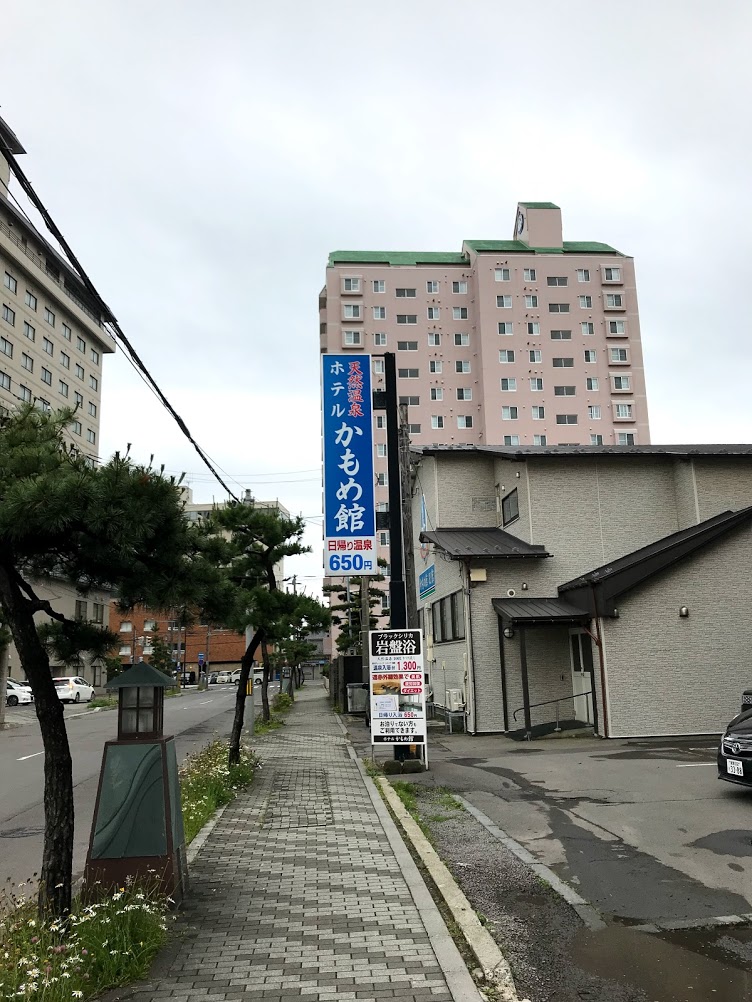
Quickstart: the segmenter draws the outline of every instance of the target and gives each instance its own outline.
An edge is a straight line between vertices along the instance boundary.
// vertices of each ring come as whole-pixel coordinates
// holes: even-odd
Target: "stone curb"
[[[226,810],[234,802],[231,801],[220,807],[198,832],[187,848],[186,853],[186,860],[189,866],[192,864],[214,828],[217,824]]]
[[[386,779],[380,778],[378,784],[386,800],[428,871],[468,944],[476,958],[485,978],[497,988],[500,998],[506,1002],[530,1002],[519,999],[509,965],[494,939],[481,923],[470,903],[420,828]]]

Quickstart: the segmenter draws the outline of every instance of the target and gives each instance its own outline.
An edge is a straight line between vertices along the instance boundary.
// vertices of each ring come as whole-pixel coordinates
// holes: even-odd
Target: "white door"
[[[592,683],[593,676],[592,669],[592,649],[590,635],[582,631],[570,631],[570,654],[571,658],[574,713],[575,719],[589,724],[593,724]]]

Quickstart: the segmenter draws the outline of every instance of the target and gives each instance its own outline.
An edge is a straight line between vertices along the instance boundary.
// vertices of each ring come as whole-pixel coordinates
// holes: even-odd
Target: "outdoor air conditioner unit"
[[[447,691],[447,709],[452,712],[461,711],[464,707],[464,703],[462,691],[458,689],[451,689]]]

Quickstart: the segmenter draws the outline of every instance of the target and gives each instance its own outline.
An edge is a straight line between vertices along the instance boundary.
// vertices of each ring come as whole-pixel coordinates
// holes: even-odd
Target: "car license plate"
[[[733,775],[743,777],[744,773],[742,761],[733,759],[726,759],[727,773]]]

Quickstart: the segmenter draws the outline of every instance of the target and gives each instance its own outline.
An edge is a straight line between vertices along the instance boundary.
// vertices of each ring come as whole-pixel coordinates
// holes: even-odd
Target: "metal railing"
[[[532,710],[538,707],[552,704],[556,704],[555,725],[554,732],[561,732],[560,721],[560,717],[559,704],[564,701],[577,699],[583,697],[592,696],[594,691],[590,690],[584,693],[574,694],[553,700],[543,701],[535,704],[531,704],[527,709]],[[524,705],[513,712],[513,720],[517,722],[517,715],[525,710]]]

